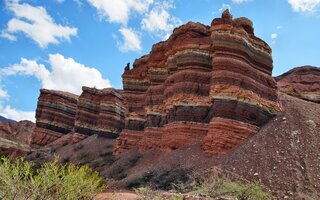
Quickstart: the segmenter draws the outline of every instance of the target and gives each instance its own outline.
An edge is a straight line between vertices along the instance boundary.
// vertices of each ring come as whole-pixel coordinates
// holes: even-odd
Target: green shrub
[[[269,200],[273,198],[270,193],[265,191],[263,185],[259,182],[248,183],[244,183],[237,181],[232,181],[227,179],[221,178],[214,176],[201,180],[197,185],[196,184],[192,193],[203,196],[215,198],[223,196],[230,196],[235,197],[239,200]]]
[[[102,180],[99,176],[97,172],[93,172],[88,166],[83,166],[79,167],[72,164],[62,165],[56,161],[44,163],[40,168],[36,169],[33,164],[33,163],[25,161],[22,158],[12,161],[4,157],[0,159],[0,199],[39,200],[46,199],[51,200],[55,199],[67,200],[92,199],[97,193],[102,191],[105,187]]]
[[[224,183],[225,190],[229,192],[234,194],[237,198],[239,200],[267,200],[271,199],[271,194],[265,191],[264,190],[263,185],[259,182],[248,183],[246,184],[239,182],[233,182],[229,180],[226,180]]]
[[[190,170],[182,167],[180,166],[176,166],[168,170],[169,169],[164,169],[159,171],[150,179],[150,183],[154,188],[164,190],[169,190],[176,189],[176,185],[185,183],[189,180],[189,176]]]

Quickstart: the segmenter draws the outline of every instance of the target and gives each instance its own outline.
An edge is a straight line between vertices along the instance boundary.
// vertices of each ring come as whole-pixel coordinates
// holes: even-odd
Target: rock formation
[[[211,26],[190,22],[175,29],[173,33],[168,40],[154,45],[150,54],[144,56],[134,62],[131,70],[129,62],[126,66],[123,75],[123,91],[112,89],[99,90],[94,88],[83,87],[83,93],[79,96],[55,91],[41,90],[37,111],[37,127],[34,134],[33,143],[42,146],[52,142],[68,133],[75,133],[89,136],[95,134],[113,139],[121,132],[114,148],[114,153],[117,154],[131,148],[136,148],[142,151],[154,148],[158,148],[165,152],[173,150],[190,143],[198,141],[202,142],[204,151],[216,154],[223,154],[242,143],[256,132],[273,117],[281,111],[278,101],[276,81],[271,76],[273,67],[270,47],[263,41],[255,36],[252,22],[246,18],[233,19],[229,11],[225,11],[221,17],[213,20]]]
[[[1,121],[0,124],[0,138],[3,138],[17,142],[28,145],[30,142],[30,135],[32,134],[35,124],[30,121],[25,121],[27,120],[18,122]]]
[[[220,18],[213,20],[211,27],[191,22],[176,29],[167,41],[154,45],[150,54],[136,60],[131,70],[127,67],[122,77],[124,88],[123,95],[128,107],[125,120],[125,127],[117,141],[114,153],[120,153],[129,148],[135,147],[143,151],[153,148],[159,148],[164,151],[174,150],[186,144],[196,141],[203,141],[203,149],[207,152],[221,154],[225,153],[241,143],[254,134],[266,123],[281,110],[277,98],[277,86],[271,75],[273,67],[270,47],[260,39],[254,36],[252,22],[245,18],[233,19],[229,12],[225,11]]]
[[[108,89],[99,90],[95,88],[83,87],[83,91],[79,98],[75,120],[74,128],[75,132],[85,135],[89,136],[95,134],[105,137],[113,138],[117,137],[119,132],[123,129],[124,123],[124,108],[122,96],[120,94],[117,90],[108,88]]]
[[[36,114],[36,127],[32,135],[31,142],[33,146],[44,146],[53,142],[59,139],[56,143],[67,141],[71,136],[62,137],[68,134],[73,134],[71,141],[77,141],[93,134],[98,134],[105,137],[115,138],[122,129],[124,125],[124,109],[122,97],[118,91],[114,89],[106,89],[100,90],[93,88],[83,87],[83,93],[79,96],[65,92],[42,89],[40,92]]]
[[[77,106],[78,100],[78,96],[70,93],[43,89],[40,91],[40,95],[38,99],[38,103],[36,113],[36,127],[32,135],[31,144],[34,146],[43,146],[52,142],[56,140],[66,134],[70,133],[74,127],[75,117]]]
[[[0,121],[0,155],[5,155],[14,158],[18,156],[24,155],[29,151],[30,137],[34,129],[35,125],[33,122],[27,121],[14,122],[12,121]]]
[[[284,74],[277,77],[276,78],[278,86],[280,90],[280,91],[292,96],[317,103],[320,103],[320,68],[316,67],[308,66],[305,66],[301,67],[295,68]]]

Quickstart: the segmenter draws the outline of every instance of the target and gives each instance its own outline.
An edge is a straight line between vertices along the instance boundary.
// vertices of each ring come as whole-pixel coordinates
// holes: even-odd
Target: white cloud
[[[147,11],[148,11],[149,7],[153,2],[153,0],[87,0],[88,2],[98,10],[101,16],[107,18],[108,22],[119,23],[125,26],[128,22],[130,14],[136,12],[141,14]]]
[[[8,93],[0,84],[0,104],[1,106],[1,102],[4,100],[8,99],[9,97]]]
[[[271,39],[277,39],[278,38],[278,34],[276,33],[272,33],[271,35]]]
[[[35,122],[35,112],[30,112],[18,110],[9,106],[5,106],[4,109],[1,105],[0,107],[0,115],[6,118],[15,120],[16,121],[27,120],[31,120],[29,121]]]
[[[109,80],[103,79],[101,73],[97,69],[83,65],[70,58],[66,58],[62,55],[58,54],[50,54],[48,62],[52,70],[48,70],[45,65],[36,62],[38,61],[21,58],[20,63],[0,69],[0,82],[2,77],[15,76],[32,76],[38,79],[41,83],[41,87],[49,89],[60,90],[78,94],[82,93],[82,86],[86,86],[100,88],[104,88],[111,87]],[[35,121],[35,112],[22,111],[11,107],[10,105],[4,105],[4,100],[8,100],[9,96],[7,91],[0,85],[0,115],[7,118],[17,120],[15,121],[26,120]]]
[[[231,10],[231,6],[228,4],[222,4],[222,6],[219,10],[220,14],[221,13],[226,10],[229,9],[227,10]]]
[[[87,86],[91,87],[104,88],[111,86],[109,80],[103,79],[101,74],[96,68],[88,67],[75,61],[74,59],[70,58],[66,58],[62,55],[58,54],[49,54],[49,63],[51,67],[51,72],[42,64],[37,63],[35,60],[29,60],[22,57],[20,63],[1,69],[0,73],[3,76],[22,75],[33,76],[37,78],[41,83],[41,87],[49,89],[60,90],[78,94],[82,93],[82,86]]]
[[[238,4],[244,3],[252,1],[253,0],[232,0],[233,3]]]
[[[19,4],[19,1],[15,0],[6,0],[6,8],[14,13],[14,18],[10,19],[7,25],[7,29],[2,30],[1,36],[10,40],[15,40],[16,38],[15,34],[19,32],[23,33],[28,37],[33,40],[42,48],[46,48],[50,44],[58,44],[62,41],[65,40],[70,42],[70,37],[77,35],[77,28],[66,26],[60,24],[56,24],[51,16],[47,12],[45,8],[40,6],[36,7],[30,5],[26,3]]]
[[[5,31],[2,31],[0,34],[0,36],[7,39],[12,41],[16,41],[17,39],[14,35],[10,34]]]
[[[141,40],[138,32],[134,31],[133,29],[127,28],[122,28],[118,31],[121,33],[123,39],[121,40],[117,37],[119,36],[113,35],[113,36],[116,40],[119,50],[123,52],[133,51],[137,52],[141,52],[142,49],[141,44]]]
[[[182,24],[181,20],[175,17],[170,15],[169,10],[174,7],[173,2],[169,1],[165,1],[161,3],[157,3],[153,9],[142,19],[141,23],[142,29],[143,29],[151,33],[154,33],[161,37],[165,39],[168,38],[168,33],[169,33],[176,27]]]
[[[312,13],[316,12],[320,6],[320,0],[288,0],[288,2],[291,6],[295,12],[299,12]]]
[[[279,25],[275,28],[279,30],[283,29],[283,26]]]

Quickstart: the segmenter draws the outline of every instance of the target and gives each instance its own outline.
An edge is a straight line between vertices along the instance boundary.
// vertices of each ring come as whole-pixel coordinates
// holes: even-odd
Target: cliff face
[[[124,108],[122,96],[114,89],[106,89],[100,90],[93,88],[83,87],[83,91],[79,98],[75,120],[75,132],[85,135],[90,136],[90,135],[97,134],[104,137],[113,138],[117,137],[119,132],[123,129],[124,123]]]
[[[128,107],[125,120],[125,128],[118,139],[114,152],[120,153],[129,148],[135,147],[143,151],[152,148],[159,148],[164,151],[170,151],[195,141],[203,141],[203,148],[206,152],[222,154],[240,144],[256,132],[275,115],[281,111],[278,101],[276,83],[271,75],[273,67],[270,47],[260,39],[254,36],[252,22],[245,18],[233,19],[227,10],[220,18],[214,19],[210,27],[197,23],[189,23],[176,29],[167,41],[159,43],[153,46],[151,53],[135,61],[132,70],[127,66],[123,75],[123,82],[124,88],[123,95]]]
[[[43,146],[52,142],[63,136],[63,135],[71,132],[74,126],[76,112],[78,100],[78,96],[73,94],[64,92],[43,89],[40,91],[40,95],[38,99],[38,103],[36,113],[36,127],[32,135],[31,142],[32,146]]]
[[[123,101],[121,95],[114,89],[106,89],[100,90],[93,88],[83,87],[83,93],[79,96],[64,92],[42,89],[38,100],[38,104],[36,114],[36,127],[32,135],[31,144],[36,147],[39,146],[44,146],[53,142],[61,138],[70,138],[62,136],[71,133],[75,133],[71,141],[75,140],[77,141],[93,134],[98,134],[107,137],[115,138],[122,129],[124,125],[124,114]]]
[[[42,90],[39,99],[37,113],[37,127],[33,135],[33,143],[41,146],[51,143],[67,133],[76,133],[86,137],[95,134],[110,138],[116,138],[120,132],[113,153],[118,154],[130,148],[136,148],[143,152],[154,147],[167,152],[196,141],[200,141],[204,151],[215,154],[223,154],[242,143],[255,133],[272,118],[281,111],[278,101],[276,81],[271,76],[273,67],[270,47],[263,41],[255,36],[252,23],[249,19],[243,18],[233,19],[229,12],[225,11],[221,17],[213,20],[211,26],[190,22],[176,29],[167,41],[155,44],[149,54],[135,61],[131,70],[128,64],[123,74],[123,92],[112,89],[99,90],[94,88],[83,87],[83,92],[80,96],[54,91]]]
[[[280,90],[280,91],[292,96],[300,98],[305,100],[310,101],[317,103],[320,103],[320,68],[316,67],[308,66],[302,66],[304,67],[299,67],[295,68],[284,74],[277,77],[276,78],[278,86]]]

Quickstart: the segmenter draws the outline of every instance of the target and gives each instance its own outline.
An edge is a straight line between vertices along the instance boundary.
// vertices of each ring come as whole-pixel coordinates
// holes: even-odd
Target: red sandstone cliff
[[[282,111],[278,100],[277,89],[277,84],[282,92],[319,103],[319,69],[311,67],[298,68],[276,78],[277,82],[271,76],[273,67],[272,63],[271,48],[263,41],[255,36],[252,22],[246,18],[240,18],[234,19],[229,12],[225,11],[221,17],[213,20],[211,26],[190,22],[175,29],[173,33],[168,40],[154,45],[150,53],[135,61],[132,70],[128,65],[122,75],[123,81],[123,90],[107,89],[100,90],[93,88],[83,87],[83,93],[79,96],[63,92],[47,90],[42,90],[39,98],[36,117],[37,121],[35,130],[32,135],[31,143],[35,146],[43,146],[53,142],[60,143],[71,137],[64,135],[72,133],[77,141],[88,136],[95,134],[109,138],[116,138],[120,134],[114,147],[114,153],[119,154],[131,148],[136,148],[142,151],[154,148],[167,152],[196,141],[201,142],[204,151],[216,154],[224,154],[245,141],[257,132],[276,115]]]
[[[135,147],[142,151],[157,147],[165,151],[170,151],[195,141],[203,141],[203,150],[212,153],[224,153],[240,144],[256,132],[275,115],[281,111],[278,101],[276,81],[271,77],[273,67],[270,47],[260,39],[254,36],[252,22],[245,18],[233,19],[227,10],[220,18],[214,19],[211,26],[191,22],[176,29],[167,41],[154,45],[150,54],[135,61],[132,69],[126,68],[123,77],[124,90],[123,95],[128,107],[125,120],[125,129],[122,131],[115,147],[115,153],[120,153],[127,149]]]
[[[64,143],[68,140],[72,143],[94,134],[110,138],[115,138],[122,129],[124,125],[124,108],[122,96],[116,89],[107,89],[99,90],[95,88],[83,87],[83,93],[79,96],[66,92],[42,89],[39,96],[36,114],[36,127],[32,135],[31,141],[32,147],[39,147],[54,143]]]

